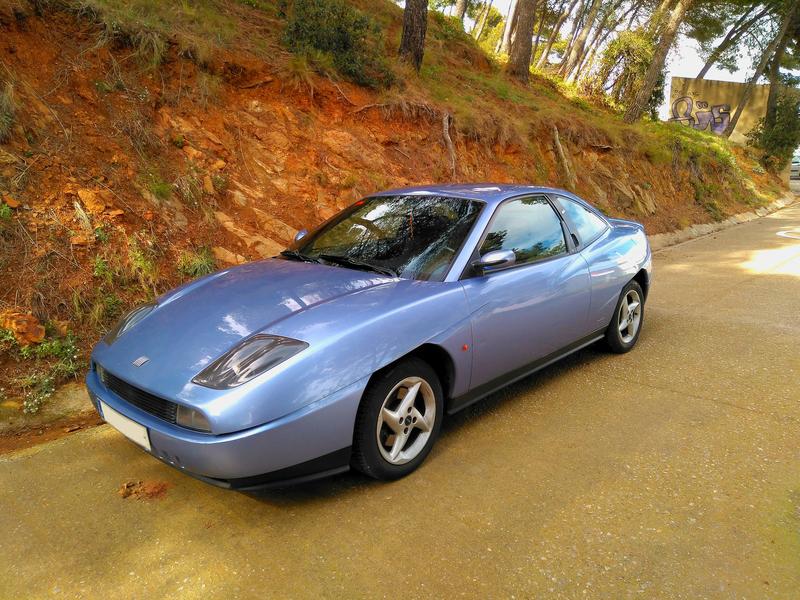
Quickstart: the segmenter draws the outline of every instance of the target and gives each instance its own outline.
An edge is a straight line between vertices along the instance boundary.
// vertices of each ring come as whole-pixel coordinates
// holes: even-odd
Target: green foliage
[[[163,180],[160,175],[154,172],[149,172],[146,176],[146,180],[148,189],[158,200],[168,200],[171,195],[173,187],[170,183]]]
[[[204,246],[195,251],[184,252],[179,259],[178,264],[178,272],[185,277],[194,278],[200,277],[212,273],[216,268],[216,263],[211,248]]]
[[[373,88],[386,87],[392,84],[394,77],[385,60],[383,50],[383,42],[380,30],[373,20],[344,0],[295,0],[289,15],[283,38],[285,44],[293,53],[304,54],[314,51],[330,56],[331,63],[339,73],[357,84]]]
[[[143,244],[138,239],[129,240],[128,251],[128,261],[131,274],[139,283],[143,290],[150,292],[154,291],[158,273],[153,249]]]
[[[429,13],[439,26],[431,29],[431,34],[438,39],[447,42],[454,41],[460,39],[466,35],[463,28],[463,24],[456,16],[449,16],[437,11]]]
[[[14,354],[17,359],[34,363],[36,368],[30,373],[16,381],[23,393],[23,412],[31,414],[36,413],[44,402],[52,396],[58,383],[69,377],[74,377],[81,368],[76,337],[70,333],[63,337],[49,338],[40,343],[20,346],[12,332],[6,329],[0,329],[0,350]]]
[[[41,407],[54,393],[56,384],[56,379],[50,372],[34,372],[22,378],[19,382],[24,392],[23,407],[23,412],[30,414],[34,414],[38,412]]]
[[[768,128],[765,118],[760,119],[757,125],[747,135],[749,144],[761,150],[763,154],[761,161],[766,168],[776,172],[784,169],[791,159],[795,150],[800,144],[800,90],[793,88],[784,88],[779,93],[776,105],[774,126]]]
[[[641,86],[644,77],[653,57],[654,49],[653,39],[646,31],[640,30],[622,32],[609,43],[602,56],[596,73],[587,86],[594,94],[599,96],[608,91],[613,102],[617,104],[625,104],[633,98]],[[612,89],[607,89],[610,84]]]
[[[0,143],[4,143],[10,139],[12,128],[15,120],[16,104],[15,96],[13,86],[10,82],[6,82],[4,85],[0,86]]]
[[[0,221],[7,221],[11,219],[13,213],[11,208],[5,203],[0,203]]]
[[[77,344],[74,335],[71,333],[62,338],[57,338],[47,339],[37,344],[31,344],[26,346],[22,346],[19,351],[23,359],[42,359],[55,358],[68,365],[59,368],[70,370],[68,364],[77,359]]]
[[[716,185],[704,183],[699,177],[694,177],[690,180],[694,189],[695,202],[704,208],[714,221],[720,221],[725,218],[725,214],[718,201],[720,188]]]
[[[111,284],[113,280],[113,272],[105,258],[98,256],[93,260],[93,276],[106,282],[106,283]]]
[[[229,181],[227,176],[223,174],[218,173],[211,176],[212,184],[214,188],[218,193],[222,194],[227,190],[229,185]]]
[[[109,234],[104,225],[100,225],[94,228],[94,235],[96,241],[104,244],[108,242],[110,238]]]

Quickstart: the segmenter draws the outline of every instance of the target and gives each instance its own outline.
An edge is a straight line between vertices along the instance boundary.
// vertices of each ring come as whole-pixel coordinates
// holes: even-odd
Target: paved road
[[[222,491],[187,478],[148,457],[105,426],[0,459],[0,597],[79,597],[506,597],[685,598],[716,597],[797,598],[800,577],[800,239],[776,235],[800,228],[800,208],[789,208],[766,218],[660,252],[645,328],[637,350],[619,358],[591,348],[452,419],[425,467],[407,480],[381,485],[352,474],[289,491],[252,496]],[[128,478],[171,485],[161,500],[121,499],[116,490]]]

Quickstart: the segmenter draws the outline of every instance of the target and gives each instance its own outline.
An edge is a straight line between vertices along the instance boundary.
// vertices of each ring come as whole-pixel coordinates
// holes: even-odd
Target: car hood
[[[276,259],[270,259],[224,270],[176,289],[159,298],[157,307],[143,319],[110,345],[101,342],[95,349],[94,359],[109,371],[153,393],[177,397],[190,380],[206,366],[245,338],[259,331],[269,331],[271,327],[290,316],[335,299],[396,281],[387,276],[344,268]],[[132,363],[143,355],[150,359],[138,369]]]

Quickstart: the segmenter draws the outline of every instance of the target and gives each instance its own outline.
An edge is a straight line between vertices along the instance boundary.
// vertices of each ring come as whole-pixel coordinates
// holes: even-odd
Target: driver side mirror
[[[515,263],[516,257],[513,250],[494,250],[483,255],[476,261],[472,263],[474,269],[481,274],[484,274],[488,271],[495,269],[511,266]]]
[[[308,230],[304,228],[297,232],[294,237],[294,242],[296,243],[300,241],[302,239],[308,234]]]

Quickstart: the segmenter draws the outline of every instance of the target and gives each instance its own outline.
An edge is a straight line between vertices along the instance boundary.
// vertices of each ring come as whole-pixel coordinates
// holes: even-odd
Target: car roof
[[[539,186],[512,184],[482,183],[468,183],[466,184],[440,184],[391,189],[372,194],[369,196],[414,195],[437,195],[462,198],[483,201],[489,204],[496,204],[508,198],[522,194],[539,193],[557,193],[573,197],[573,194],[561,189]]]

